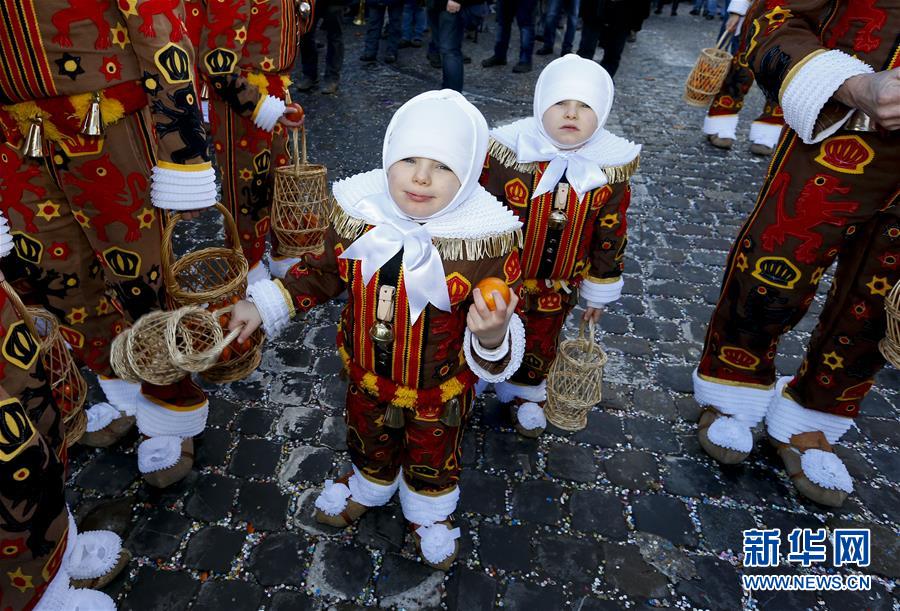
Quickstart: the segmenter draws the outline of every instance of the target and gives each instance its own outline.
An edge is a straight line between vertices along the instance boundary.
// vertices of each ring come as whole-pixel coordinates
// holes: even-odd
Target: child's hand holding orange
[[[509,321],[515,311],[518,302],[518,298],[501,279],[490,277],[479,282],[473,292],[474,304],[470,307],[467,317],[467,325],[470,331],[478,337],[479,342],[484,348],[491,349],[498,347],[505,338]]]

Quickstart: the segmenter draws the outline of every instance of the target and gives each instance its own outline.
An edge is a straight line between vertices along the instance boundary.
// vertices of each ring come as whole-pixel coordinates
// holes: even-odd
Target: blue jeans
[[[520,54],[519,59],[520,63],[532,64],[535,36],[534,15],[538,0],[497,0],[497,22],[498,26],[496,42],[493,56],[506,60],[511,34],[512,21],[514,17],[520,29]]]
[[[430,8],[428,12],[428,19],[433,32],[431,41],[436,41],[437,49],[441,57],[442,71],[442,88],[452,89],[462,93],[464,72],[462,45],[464,30],[464,19],[463,12],[450,13],[444,8]]]
[[[366,2],[366,17],[367,27],[365,37],[365,55],[376,56],[377,54],[386,12],[388,16],[388,35],[386,41],[386,52],[390,55],[396,55],[398,50],[401,31],[403,4],[398,0],[388,0],[384,2]]]
[[[718,7],[718,0],[694,0],[693,10],[700,11],[703,7],[704,3],[706,6],[706,10],[708,14],[715,16],[717,15]]]
[[[567,17],[566,28],[561,50],[561,54],[565,54],[571,52],[578,20],[580,0],[550,0],[545,19],[544,36],[544,47],[552,49],[555,43],[559,21],[563,11],[565,11]]]
[[[421,41],[424,35],[427,21],[425,8],[420,6],[417,0],[404,0],[402,24],[402,40],[408,41],[417,40]]]

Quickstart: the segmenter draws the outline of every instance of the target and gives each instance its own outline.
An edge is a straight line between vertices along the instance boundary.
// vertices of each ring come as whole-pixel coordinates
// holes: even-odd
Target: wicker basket
[[[168,352],[174,365],[186,372],[202,372],[215,364],[228,342],[223,341],[224,335],[222,326],[218,323],[215,313],[198,306],[187,306],[170,313],[166,325],[166,343]],[[238,331],[234,331],[232,339],[237,336]]]
[[[67,449],[71,447],[80,440],[86,431],[87,423],[87,416],[84,410],[78,410],[73,418],[69,421],[65,423],[65,436]]]
[[[900,281],[894,285],[885,301],[886,319],[886,336],[880,341],[879,345],[880,349],[886,360],[892,364],[895,368],[900,369]]]
[[[720,91],[729,70],[733,55],[725,50],[731,36],[730,32],[725,32],[718,41],[715,47],[703,49],[686,82],[683,98],[689,105],[706,108]]]
[[[131,367],[130,362],[125,354],[127,347],[127,340],[131,330],[130,328],[125,330],[116,336],[112,343],[110,353],[110,363],[116,374],[121,379],[130,383],[140,383],[141,381],[138,375]]]
[[[176,214],[171,216],[164,230],[161,255],[163,275],[168,297],[175,307],[204,304],[221,305],[232,303],[232,296],[242,298],[246,292],[247,285],[248,263],[241,250],[239,233],[233,217],[223,205],[216,204],[216,209],[222,214],[226,233],[229,235],[232,247],[210,247],[191,252],[174,261],[173,248],[173,235],[180,216]]]
[[[224,352],[220,351],[224,356],[221,362],[200,373],[203,379],[209,382],[219,384],[232,382],[243,379],[259,367],[262,356],[262,348],[265,338],[262,328],[258,328],[248,339],[249,345],[241,352],[234,345]],[[237,329],[225,336],[222,346],[230,346],[241,330]],[[233,305],[213,312],[218,316],[230,315]]]
[[[287,257],[298,257],[308,253],[319,254],[324,250],[324,237],[333,203],[328,194],[326,166],[308,163],[305,127],[293,130],[292,141],[292,164],[275,168],[272,214],[272,227],[278,239],[278,254]],[[302,138],[302,154],[298,143],[298,130]]]
[[[547,380],[547,398],[545,406],[545,414],[549,422],[561,429],[569,431],[577,431],[585,428],[587,421],[587,412],[602,399],[602,376],[607,357],[601,346],[595,341],[595,327],[593,322],[586,324],[582,322],[577,338],[565,340],[560,344],[557,357],[551,366]],[[588,331],[585,337],[586,326]]]
[[[167,343],[166,330],[171,313],[163,311],[153,311],[139,318],[127,333],[124,355],[128,363],[124,369],[130,368],[139,379],[158,385],[172,384],[185,377],[186,373],[172,362]],[[121,366],[116,362],[112,363],[114,370],[119,373]]]

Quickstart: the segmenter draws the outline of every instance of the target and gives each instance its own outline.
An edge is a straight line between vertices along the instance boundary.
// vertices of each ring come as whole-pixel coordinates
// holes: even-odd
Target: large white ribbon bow
[[[565,175],[580,199],[585,194],[608,183],[608,178],[597,162],[586,158],[577,151],[562,151],[550,143],[531,134],[520,133],[517,140],[517,157],[519,162],[526,163],[550,161],[531,198],[535,198],[552,190]]]
[[[339,257],[346,259],[362,260],[363,283],[368,284],[375,273],[399,251],[403,249],[404,285],[410,310],[411,324],[415,323],[430,301],[438,309],[447,311],[451,309],[442,260],[432,241],[432,236],[425,227],[417,222],[387,215],[382,211],[392,209],[393,203],[388,200],[387,193],[366,197],[354,207],[354,214],[358,214],[374,228],[360,236]]]

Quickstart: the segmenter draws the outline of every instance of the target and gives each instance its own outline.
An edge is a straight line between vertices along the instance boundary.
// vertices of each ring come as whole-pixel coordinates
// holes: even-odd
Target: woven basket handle
[[[223,349],[237,339],[245,325],[242,324],[224,336],[224,338],[221,347]],[[213,315],[224,314],[231,314],[234,308],[234,305],[228,305],[226,307],[212,311]]]
[[[592,356],[595,350],[598,346],[595,337],[595,324],[593,320],[586,321],[582,319],[579,329],[579,339],[583,339],[587,339],[589,343],[588,348],[588,355]],[[589,336],[585,338],[585,328],[587,327]]]
[[[15,309],[36,341],[41,342],[41,336],[37,331],[34,320],[18,294],[12,286],[4,279],[0,285]]]
[[[295,171],[299,172],[300,166],[308,164],[307,149],[307,144],[305,126],[303,124],[298,128],[293,128],[291,136],[291,150],[288,151],[288,155],[293,161]],[[285,96],[285,101],[287,105],[293,104],[289,89]],[[301,154],[301,146],[300,139],[302,139],[302,157]]]
[[[180,219],[181,214],[170,214],[165,227],[161,245],[161,263],[164,276],[167,284],[171,284],[175,282],[173,271],[174,256],[173,251],[173,239],[175,228]],[[217,203],[213,206],[222,214],[225,230],[230,237],[232,248],[240,253],[240,235],[235,221],[232,215],[222,203]]]
[[[719,38],[715,48],[717,49],[724,50],[730,42],[732,36],[732,32],[726,30]]]

